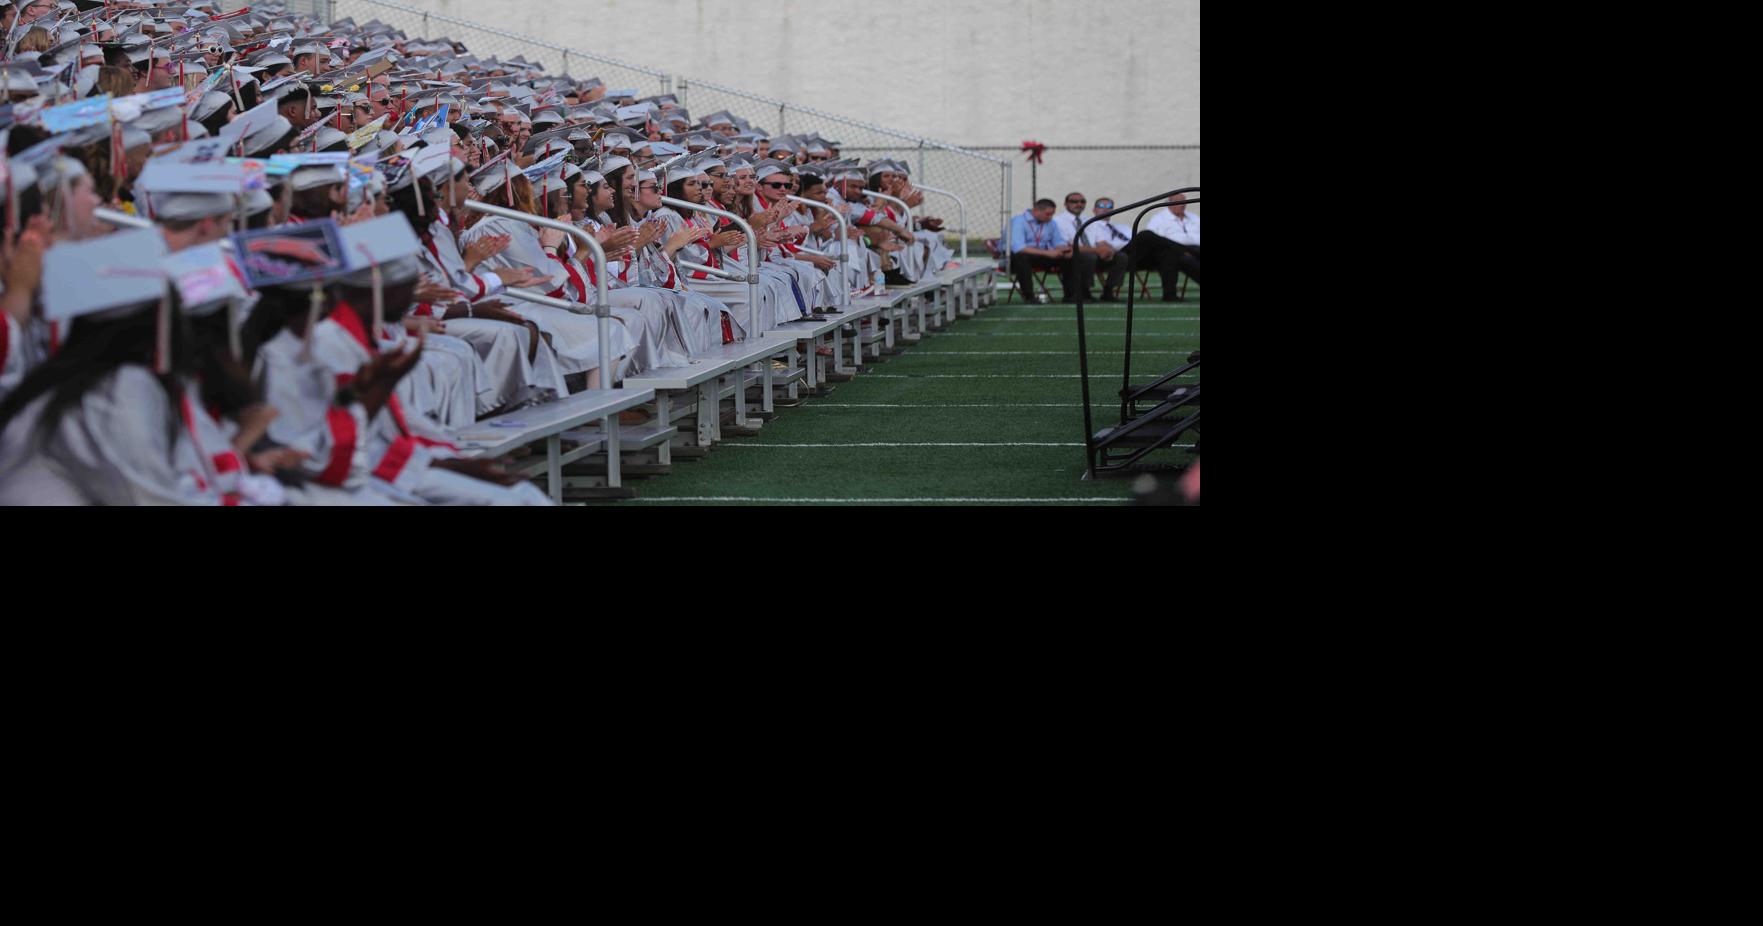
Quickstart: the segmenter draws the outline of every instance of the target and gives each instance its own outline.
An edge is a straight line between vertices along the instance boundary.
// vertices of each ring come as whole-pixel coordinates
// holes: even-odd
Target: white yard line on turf
[[[1006,378],[1010,379],[1029,378],[1081,378],[1081,374],[901,374],[867,373],[862,375],[868,378],[947,378],[961,379],[982,378]],[[1103,378],[1118,379],[1122,375],[1118,373],[1090,373],[1091,378]],[[1198,376],[1198,372],[1190,372],[1182,376]]]
[[[927,350],[914,353],[916,356],[1043,356],[1071,356],[1074,351],[960,351]],[[1164,350],[1134,350],[1133,354],[1188,354],[1192,351]],[[1090,354],[1121,355],[1124,351],[1108,351],[1094,350]]]
[[[1083,408],[1082,403],[998,403],[964,404],[915,403],[890,404],[883,403],[869,404],[847,404],[814,402],[805,404],[800,408],[981,408]]]
[[[1017,447],[1083,447],[1083,442],[1067,443],[1009,442],[993,443],[953,442],[924,442],[902,443],[877,442],[766,444],[740,442],[730,442],[722,446],[765,449],[778,448],[898,448],[931,447],[948,448],[953,447],[970,448]]]
[[[938,332],[935,337],[1009,337],[1075,337],[1069,332]],[[1200,332],[1134,332],[1131,337],[1202,337]],[[1090,329],[1091,335],[1122,335],[1128,331],[1123,328],[1115,332],[1097,332],[1094,327]]]
[[[980,323],[1034,323],[1057,324],[1073,324],[1076,319],[1068,318],[978,318],[965,321]],[[1200,322],[1199,317],[1180,317],[1178,318],[1134,318],[1134,324],[1156,324],[1182,322]],[[1099,318],[1089,317],[1087,321],[1125,322],[1125,316]]]
[[[983,503],[1018,504],[1049,503],[1094,503],[1123,504],[1130,503],[1133,499],[1072,497],[1064,498],[819,498],[681,496],[677,497],[639,497],[628,500],[638,502],[751,502],[775,504],[854,504],[905,503],[923,504],[946,503],[968,504]]]

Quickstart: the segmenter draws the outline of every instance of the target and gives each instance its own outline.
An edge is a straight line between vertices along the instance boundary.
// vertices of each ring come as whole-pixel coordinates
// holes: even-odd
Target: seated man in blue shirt
[[[1063,232],[1053,220],[1057,206],[1051,199],[1037,201],[1033,209],[1011,219],[1010,269],[1026,301],[1035,302],[1032,269],[1035,264],[1059,268],[1064,287],[1063,302],[1073,302],[1076,291],[1088,292],[1096,264],[1096,254],[1075,251],[1066,240]]]

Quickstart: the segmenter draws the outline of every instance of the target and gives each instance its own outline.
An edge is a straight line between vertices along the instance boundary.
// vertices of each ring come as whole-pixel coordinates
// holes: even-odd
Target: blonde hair
[[[39,53],[48,51],[54,44],[51,34],[44,29],[32,27],[17,44],[16,51],[20,53]]]

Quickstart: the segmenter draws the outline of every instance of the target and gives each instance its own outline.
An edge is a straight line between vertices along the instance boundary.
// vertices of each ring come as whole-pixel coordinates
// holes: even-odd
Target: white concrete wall
[[[886,0],[402,0],[409,4],[683,75],[719,83],[965,146],[1016,146],[1028,138],[1052,145],[1199,144],[1200,5],[1198,0],[1111,0],[1099,4],[1058,0]],[[1058,200],[1069,190],[1111,195],[1120,203],[1199,181],[1198,152],[1051,152],[1039,172],[1040,194]],[[1013,209],[1026,208],[1031,180],[1024,164],[1016,170]],[[337,10],[365,22],[373,8],[343,0]],[[688,95],[687,103],[698,116],[709,110]]]

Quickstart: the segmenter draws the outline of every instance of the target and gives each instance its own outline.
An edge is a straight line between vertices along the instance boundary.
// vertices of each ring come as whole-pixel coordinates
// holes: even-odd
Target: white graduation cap
[[[450,148],[432,145],[428,145],[411,153],[412,169],[417,178],[426,177],[448,165],[452,160]]]
[[[220,242],[209,242],[171,253],[159,262],[186,311],[195,315],[207,315],[219,306],[224,299],[246,299],[247,293],[238,279],[227,266],[226,252]]]
[[[505,158],[471,176],[472,183],[479,194],[485,196],[511,182],[513,177],[521,174],[520,170]]]
[[[272,125],[278,117],[276,101],[266,101],[242,114],[238,115],[216,135],[229,147]],[[293,127],[289,122],[288,127],[268,141],[274,141]]]
[[[304,163],[298,165],[291,171],[288,182],[292,190],[299,191],[313,189],[325,186],[346,183],[348,178],[342,165],[331,163]]]
[[[289,135],[293,130],[292,123],[285,117],[272,113],[272,119],[241,139],[243,150],[246,156],[255,156],[267,153],[283,138]],[[239,120],[236,120],[228,126],[237,125]],[[224,132],[220,138],[224,139],[228,137]]]
[[[339,282],[347,286],[373,289],[373,321],[375,337],[384,323],[383,286],[411,283],[421,275],[417,256],[422,250],[421,242],[403,214],[395,212],[372,220],[341,227],[340,238],[347,269]]]
[[[244,191],[248,173],[243,165],[220,162],[194,163],[153,158],[148,161],[136,183],[136,189],[145,193],[149,216],[158,221],[183,221],[230,214],[236,209],[236,197]]]
[[[140,229],[120,232],[85,241],[63,242],[44,252],[42,299],[45,319],[56,323],[114,309],[119,318],[138,308],[161,301],[166,292],[166,279],[158,263],[168,249],[158,229]]]

